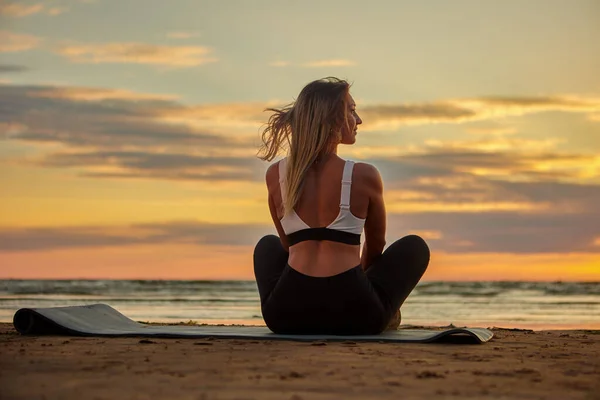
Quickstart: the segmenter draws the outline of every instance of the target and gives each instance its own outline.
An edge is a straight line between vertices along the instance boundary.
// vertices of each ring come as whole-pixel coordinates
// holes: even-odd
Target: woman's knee
[[[417,235],[411,234],[399,239],[386,249],[393,253],[398,253],[415,260],[425,268],[428,266],[430,258],[430,249],[424,239]]]
[[[404,237],[400,239],[406,243],[412,249],[428,256],[429,256],[430,252],[429,247],[424,239],[417,235],[413,234]]]
[[[254,255],[256,258],[257,254],[263,254],[266,252],[274,251],[278,246],[283,250],[279,237],[273,234],[269,234],[261,238],[256,245],[254,251]]]
[[[429,248],[427,244],[424,239],[417,235],[413,234],[402,237],[393,243],[387,248],[409,248],[418,251],[425,252],[429,252]]]

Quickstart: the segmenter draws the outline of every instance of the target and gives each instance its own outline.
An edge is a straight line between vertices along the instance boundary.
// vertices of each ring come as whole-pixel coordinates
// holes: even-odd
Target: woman
[[[429,263],[429,248],[420,237],[413,235],[398,240],[384,251],[386,223],[382,181],[379,172],[372,165],[344,160],[337,156],[338,144],[355,144],[358,127],[362,122],[356,111],[356,105],[350,93],[348,82],[335,78],[326,78],[312,82],[305,86],[294,103],[281,109],[267,109],[273,112],[262,135],[263,143],[261,159],[272,161],[285,143],[288,149],[288,157],[270,166],[266,174],[269,208],[279,237],[272,235],[265,236],[257,244],[254,253],[254,269],[260,296],[262,313],[267,326],[275,333],[356,335],[381,333],[386,328],[396,313],[398,325],[400,307],[421,278]],[[364,228],[365,242],[360,255],[360,238]]]

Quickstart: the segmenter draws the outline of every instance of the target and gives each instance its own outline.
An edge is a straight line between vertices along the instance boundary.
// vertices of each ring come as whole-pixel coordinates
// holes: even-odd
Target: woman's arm
[[[284,231],[278,216],[277,209],[274,198],[274,193],[280,193],[279,188],[278,165],[279,164],[275,163],[268,168],[266,175],[266,181],[268,192],[268,203],[271,216],[281,241],[283,247],[286,252],[289,252],[289,245],[288,241],[287,236]]]
[[[383,196],[383,183],[378,170],[373,166],[365,164],[365,179],[366,185],[369,195],[369,202],[366,220],[364,229],[365,233],[365,242],[361,257],[361,263],[363,270],[367,270],[374,260],[382,254],[385,244],[386,220],[386,214]]]
[[[286,252],[289,252],[289,245],[288,241],[287,236],[284,231],[280,221],[277,215],[276,208],[273,199],[271,195],[269,195],[268,201],[271,215],[275,226],[281,241],[283,247]]]

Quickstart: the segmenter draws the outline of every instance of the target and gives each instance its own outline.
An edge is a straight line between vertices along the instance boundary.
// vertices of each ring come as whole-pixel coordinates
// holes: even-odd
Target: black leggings
[[[410,235],[396,241],[381,254],[365,272],[360,265],[337,275],[326,277],[314,277],[303,274],[290,267],[287,262],[289,253],[284,250],[278,236],[268,234],[257,243],[254,253],[254,270],[261,302],[261,310],[266,324],[274,333],[353,335],[381,333],[387,326],[391,318],[404,302],[424,273],[429,263],[430,255],[429,248],[423,239],[415,235]]]

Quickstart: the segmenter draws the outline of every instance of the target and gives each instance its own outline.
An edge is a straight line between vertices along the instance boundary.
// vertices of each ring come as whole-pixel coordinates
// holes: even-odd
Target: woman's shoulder
[[[362,162],[354,162],[353,179],[357,179],[366,183],[376,183],[381,182],[381,176],[377,168],[373,165],[368,163]]]
[[[268,187],[270,187],[276,184],[278,184],[279,178],[279,165],[282,160],[278,160],[278,161],[272,163],[267,169],[265,176],[265,180]]]

